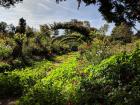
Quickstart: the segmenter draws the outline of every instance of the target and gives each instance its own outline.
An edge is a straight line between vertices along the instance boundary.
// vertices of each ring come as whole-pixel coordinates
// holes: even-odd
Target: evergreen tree
[[[16,33],[25,34],[26,30],[26,20],[24,18],[20,18],[19,21],[19,26],[16,27]]]

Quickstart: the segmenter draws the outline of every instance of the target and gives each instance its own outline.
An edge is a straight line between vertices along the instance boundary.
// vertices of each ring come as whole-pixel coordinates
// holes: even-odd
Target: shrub
[[[8,64],[3,62],[0,62],[0,73],[7,71],[5,70],[10,70],[11,69],[11,65]]]
[[[113,56],[110,58],[103,61],[98,65],[94,67],[90,67],[85,70],[85,73],[88,73],[90,76],[85,83],[85,80],[82,87],[83,89],[88,90],[88,94],[86,90],[85,92],[85,93],[88,97],[89,100],[83,100],[84,102],[88,102],[84,104],[90,105],[90,101],[93,101],[99,103],[97,104],[112,105],[138,105],[140,97],[139,96],[139,85],[140,63],[140,50],[136,50],[136,51],[130,54],[125,54],[125,53],[118,55]],[[96,101],[94,98],[96,95]],[[98,97],[98,101],[97,99]]]
[[[81,46],[79,48],[81,54],[80,59],[81,59],[85,60],[88,64],[92,64],[94,65],[98,64],[104,59],[112,55],[113,55],[110,51],[110,45],[106,42],[98,39],[94,39],[92,44],[91,45],[85,44],[84,44]]]
[[[12,48],[10,46],[3,44],[5,43],[0,43],[0,59],[2,59],[2,60],[7,58],[10,57],[10,56],[12,52]]]
[[[13,96],[15,97],[20,96],[27,92],[29,89],[31,87],[40,79],[46,76],[47,71],[49,71],[52,67],[50,62],[48,61],[43,61],[37,64],[36,65],[38,66],[31,67],[27,67],[23,70],[24,69],[18,69],[14,71],[10,72],[1,73],[0,76],[0,98],[3,98]]]

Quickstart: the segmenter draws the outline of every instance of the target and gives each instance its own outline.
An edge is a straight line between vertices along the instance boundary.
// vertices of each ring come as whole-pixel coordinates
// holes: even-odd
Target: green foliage
[[[131,42],[131,38],[133,34],[132,29],[132,28],[124,23],[121,23],[121,25],[117,26],[112,30],[112,34],[111,35],[115,40],[119,40],[125,42],[125,43],[130,42]]]
[[[40,29],[41,33],[42,34],[47,37],[50,37],[51,35],[51,31],[48,25],[46,24],[42,25],[40,25]]]
[[[27,67],[24,69],[18,69],[11,72],[5,72],[0,74],[0,98],[11,97],[9,96],[14,97],[20,96],[22,95],[29,90],[29,88],[33,86],[36,82],[37,81],[42,78],[46,76],[49,70],[52,69],[51,63],[48,61],[43,61],[41,62],[34,65],[36,66],[31,67]]]
[[[60,23],[53,23],[55,24],[51,25],[51,29],[55,30],[60,29],[71,29],[73,31],[79,32],[81,34],[87,37],[89,36],[90,32],[90,27],[86,27],[82,24],[79,24],[75,22],[67,22],[63,23],[59,22]]]
[[[110,44],[106,41],[108,40],[105,40],[103,41],[96,38],[95,38],[91,44],[90,45],[86,44],[87,43],[81,45],[79,48],[80,54],[81,54],[80,59],[82,59],[89,64],[93,64],[94,65],[98,64],[104,59],[112,55],[113,55],[110,51]]]
[[[7,45],[4,44],[6,43],[0,43],[0,60],[3,59],[5,59],[11,56],[12,50],[11,46]]]
[[[80,71],[77,71],[76,66],[77,68],[77,63],[76,59],[72,57],[68,59],[68,61],[64,63],[59,67],[50,72],[47,77],[44,78],[35,85],[26,95],[21,98],[19,104],[22,105],[57,105],[66,105],[70,104],[75,105],[92,105],[101,105],[99,104],[108,105],[138,105],[140,97],[139,96],[140,92],[139,91],[139,85],[140,63],[140,50],[136,50],[136,51],[130,54],[123,53],[118,55],[115,55],[109,58],[104,60],[99,64],[95,66],[90,65],[90,66]]]
[[[86,84],[86,83],[83,84],[85,88],[86,86],[87,88],[84,90],[88,89],[92,91],[90,91],[91,95],[90,96],[86,93],[84,94],[87,94],[89,98],[90,99],[92,100],[95,92],[99,92],[95,95],[99,96],[97,102],[98,100],[98,104],[112,105],[138,105],[139,101],[139,82],[140,64],[140,50],[136,50],[136,51],[130,54],[127,54],[123,53],[119,55],[112,56],[111,58],[104,60],[98,65],[93,67],[94,66],[91,66],[87,69],[86,69],[84,73],[90,75],[89,79],[86,79],[89,81],[88,88]],[[95,88],[98,87],[100,88]],[[96,101],[95,99],[94,101]]]
[[[5,72],[7,70],[11,69],[11,65],[8,64],[3,62],[0,62],[0,73]]]
[[[32,37],[34,36],[34,32],[33,28],[32,28],[28,26],[26,28],[26,36],[27,38]]]
[[[101,35],[106,35],[107,31],[108,31],[109,25],[107,23],[105,24],[104,25],[100,27],[99,32]]]
[[[25,34],[15,34],[14,39],[14,40],[16,44],[16,45],[13,50],[12,54],[13,58],[16,58],[24,56],[23,55],[23,51],[22,53],[24,40],[25,38]]]
[[[75,55],[68,58],[67,62],[62,63],[59,67],[51,71],[52,72],[48,74],[47,77],[44,78],[35,85],[26,96],[22,97],[21,102],[20,100],[20,105],[38,105],[36,104],[43,105],[64,105],[68,104],[74,100],[76,101],[75,92],[75,90],[77,90],[80,83],[80,78],[76,72],[75,68],[77,64],[76,60]]]

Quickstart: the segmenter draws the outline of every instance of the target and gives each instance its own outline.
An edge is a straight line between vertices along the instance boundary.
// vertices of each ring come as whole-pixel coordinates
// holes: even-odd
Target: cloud
[[[19,18],[23,17],[24,18],[27,20],[27,24],[36,28],[38,28],[40,24],[45,24],[49,23],[50,24],[54,22],[65,21],[69,21],[72,19],[86,20],[91,21],[92,24],[96,27],[100,27],[100,23],[102,23],[101,18],[97,9],[97,7],[90,6],[86,7],[85,6],[81,6],[79,10],[77,10],[77,2],[76,4],[75,0],[68,0],[67,2],[63,2],[58,4],[56,4],[55,0],[24,0],[23,3],[16,5],[16,7],[8,9],[5,9],[1,8],[0,15],[1,13],[0,21],[5,21],[9,24],[12,23],[17,26]]]
[[[62,4],[61,3],[57,4],[55,2],[48,0],[45,1],[57,7],[59,7],[69,12],[70,12],[76,13],[76,11],[71,8],[69,8]]]
[[[42,7],[46,10],[48,11],[52,9],[50,7],[45,5],[46,4],[41,3],[37,4],[41,7]]]

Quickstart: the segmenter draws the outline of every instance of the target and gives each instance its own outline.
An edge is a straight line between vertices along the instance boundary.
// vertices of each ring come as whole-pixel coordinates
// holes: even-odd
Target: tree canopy
[[[11,6],[13,6],[17,3],[24,1],[22,0],[0,0],[0,6],[8,8]]]
[[[100,7],[99,8],[98,10],[100,11],[106,21],[107,20],[109,22],[113,22],[117,24],[115,25],[119,25],[123,22],[124,22],[130,25],[134,26],[136,22],[136,21],[140,22],[140,0],[77,0],[78,2],[78,9],[80,6],[81,2],[83,2],[87,5],[96,4]],[[61,1],[67,1],[65,0],[56,0],[57,4],[58,3]]]
[[[94,30],[98,30],[92,27],[91,29],[91,27],[87,27],[80,23],[72,22],[67,22],[61,23],[60,21],[59,23],[55,23],[51,25],[51,29],[55,30],[60,29],[70,29],[70,30],[78,32],[83,35],[88,36],[89,36],[91,30],[96,31]]]
[[[131,42],[131,36],[133,35],[132,28],[128,25],[124,23],[122,23],[118,26],[114,27],[113,31],[112,29],[112,34],[111,34],[113,38],[117,39],[118,40],[122,40],[126,42]]]

